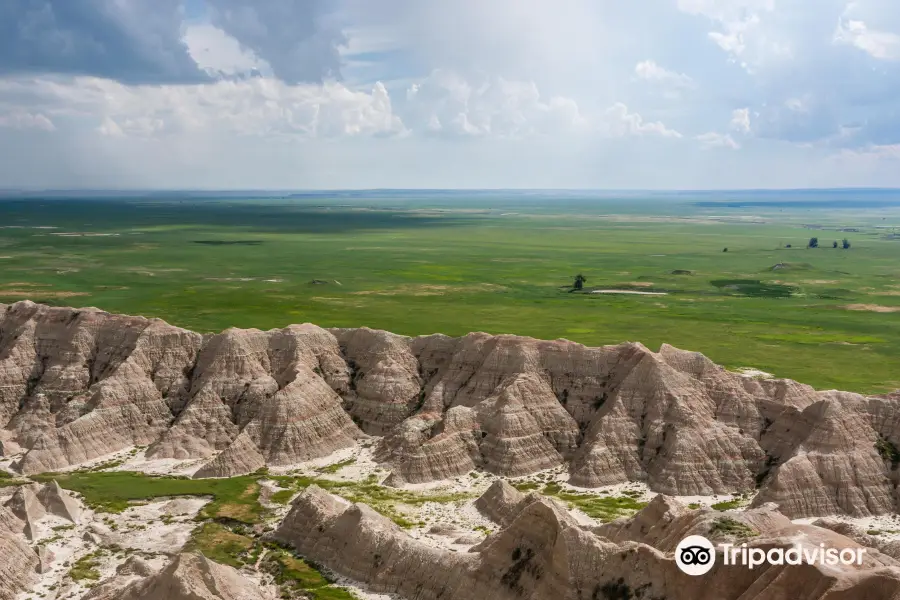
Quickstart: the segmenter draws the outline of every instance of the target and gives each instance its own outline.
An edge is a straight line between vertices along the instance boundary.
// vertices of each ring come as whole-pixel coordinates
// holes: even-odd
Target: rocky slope
[[[26,540],[32,540],[36,537],[37,522],[47,515],[52,515],[73,523],[79,520],[81,513],[81,504],[55,482],[42,485],[36,484],[19,486],[10,498],[4,504],[0,504],[0,600],[12,600],[21,592],[25,591],[35,580],[38,572],[43,572],[50,558],[46,550],[43,546],[30,547]]]
[[[63,518],[71,523],[78,523],[82,509],[80,503],[54,481],[43,485],[38,484],[22,485],[18,486],[12,496],[5,504],[5,508],[18,519],[18,527],[10,526],[14,530],[23,533],[28,540],[34,540],[36,536],[36,523],[43,517],[48,514]]]
[[[199,554],[185,553],[179,555],[162,571],[154,574],[144,562],[136,561],[126,563],[118,574],[84,596],[84,600],[274,600],[275,596],[246,578],[231,567],[214,562]]]
[[[35,551],[25,542],[21,535],[23,525],[14,514],[0,504],[0,600],[13,600],[19,592],[25,591],[36,577],[36,571],[39,566],[39,558]]]
[[[509,477],[567,464],[572,484],[589,487],[641,480],[658,492],[673,495],[712,495],[759,490],[755,503],[773,502],[791,518],[842,513],[861,516],[897,510],[900,455],[900,396],[870,397],[834,391],[822,392],[789,380],[756,380],[728,372],[701,355],[664,345],[657,354],[637,343],[591,348],[564,340],[548,341],[474,333],[457,339],[439,335],[410,338],[364,328],[327,330],[308,324],[267,331],[233,329],[207,337],[154,320],[108,314],[96,309],[53,308],[21,301],[0,310],[0,442],[6,454],[20,456],[14,467],[26,474],[61,469],[132,446],[148,446],[149,457],[209,460],[200,476],[231,476],[267,465],[286,465],[324,456],[368,436],[379,436],[377,457],[393,470],[390,480],[395,485],[448,479],[478,468]]]
[[[589,530],[578,525],[563,507],[544,497],[521,503],[508,525],[464,554],[440,549],[419,541],[365,505],[350,504],[313,486],[297,498],[274,538],[341,574],[368,584],[373,590],[421,600],[485,598],[516,600],[604,598],[666,598],[670,600],[775,600],[802,597],[808,600],[890,599],[900,597],[900,563],[870,548],[860,566],[772,566],[752,569],[723,565],[721,559],[705,577],[689,577],[676,568],[672,552],[681,536],[690,533],[704,534],[715,540],[735,540],[734,527],[720,533],[716,526],[723,513],[692,510],[672,499],[661,496],[634,518]],[[859,547],[854,541],[827,529],[792,524],[769,505],[735,517],[745,529],[738,529],[751,547],[786,548],[798,544],[811,549],[824,543],[832,547]]]

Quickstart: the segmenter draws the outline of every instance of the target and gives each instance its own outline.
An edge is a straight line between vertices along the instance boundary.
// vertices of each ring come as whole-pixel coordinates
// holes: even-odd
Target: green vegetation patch
[[[201,479],[195,480],[178,477],[159,477],[139,473],[123,472],[76,472],[60,474],[51,473],[33,476],[32,479],[43,482],[55,480],[64,488],[80,493],[88,506],[98,511],[120,513],[137,501],[174,496],[210,496],[214,499],[202,509],[200,516],[206,518],[225,518],[248,523],[259,523],[264,511],[259,501],[259,485],[254,476],[246,476],[223,479]]]
[[[27,483],[27,481],[18,479],[12,474],[4,470],[0,470],[0,488],[9,487],[20,485]]]
[[[318,567],[293,555],[290,549],[273,542],[263,542],[244,526],[230,527],[220,523],[208,522],[196,527],[184,551],[197,552],[214,561],[239,569],[246,566],[253,567],[259,562],[260,569],[271,574],[285,598],[301,597],[313,600],[355,600],[355,596],[345,589],[334,585],[334,581],[326,576]]]
[[[885,461],[890,461],[892,470],[896,470],[900,464],[900,451],[894,443],[884,437],[879,437],[875,444],[875,447],[878,452]]]
[[[575,508],[577,508],[592,518],[606,522],[622,517],[628,517],[647,506],[647,502],[642,502],[629,495],[615,497],[611,496],[603,496],[589,493],[567,492],[558,483],[549,483],[540,491],[544,495],[549,496],[560,500]]]
[[[69,578],[76,582],[87,581],[98,581],[101,575],[98,569],[99,565],[99,557],[103,555],[103,550],[99,550],[82,557],[75,562],[68,573]]]
[[[782,284],[770,283],[765,283],[760,280],[742,279],[723,279],[710,281],[710,284],[719,289],[738,295],[761,298],[787,298],[791,296],[795,290],[794,287]]]
[[[313,564],[295,556],[287,549],[271,544],[261,564],[261,569],[271,574],[275,582],[281,589],[283,597],[294,597],[298,594],[311,600],[354,600],[358,598],[348,590],[334,585],[334,581]]]
[[[255,246],[263,244],[263,241],[259,240],[195,240],[193,243],[197,244],[215,246]]]
[[[234,567],[239,568],[248,562],[253,554],[256,543],[251,537],[235,533],[222,524],[211,522],[207,522],[195,529],[189,541],[185,546],[185,551],[199,552],[211,560]]]
[[[289,503],[292,498],[296,493],[296,490],[290,489],[280,490],[272,494],[270,498],[270,502],[277,504],[285,504]]]
[[[351,458],[346,460],[342,461],[329,465],[316,469],[317,472],[325,474],[332,474],[336,473],[344,467],[352,465],[356,463],[356,458]]]
[[[409,528],[421,524],[409,519],[404,513],[401,506],[416,507],[431,502],[448,504],[459,502],[472,498],[472,494],[462,493],[422,493],[388,487],[379,483],[377,477],[373,475],[361,482],[337,481],[323,478],[305,477],[275,476],[270,477],[284,487],[290,487],[294,489],[302,489],[314,484],[353,503],[363,503],[389,518],[402,527]]]
[[[718,511],[725,511],[741,507],[747,505],[747,500],[743,495],[739,495],[731,500],[714,503],[710,507]]]
[[[408,528],[419,524],[405,517],[402,506],[417,507],[429,502],[442,503],[454,503],[471,498],[471,493],[420,493],[383,486],[373,475],[363,482],[339,481],[315,477],[274,476],[261,472],[256,474],[231,478],[194,480],[180,477],[162,477],[133,472],[86,472],[52,473],[33,476],[34,480],[44,482],[55,480],[64,488],[80,493],[89,507],[102,512],[120,513],[136,502],[175,496],[209,496],[213,498],[199,513],[201,519],[224,519],[250,524],[260,523],[266,511],[259,501],[260,485],[257,480],[266,477],[274,480],[287,489],[275,493],[271,501],[284,504],[298,491],[314,484],[352,502],[364,503],[393,520],[399,525]]]
[[[746,524],[729,517],[722,517],[713,522],[709,531],[710,535],[721,535],[745,539],[759,535],[758,531]]]

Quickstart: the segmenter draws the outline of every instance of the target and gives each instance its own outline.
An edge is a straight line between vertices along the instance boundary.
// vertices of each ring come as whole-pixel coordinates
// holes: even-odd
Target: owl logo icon
[[[682,572],[692,576],[702,575],[710,571],[715,563],[716,554],[714,545],[703,536],[693,535],[682,540],[676,548],[675,553],[676,564]]]

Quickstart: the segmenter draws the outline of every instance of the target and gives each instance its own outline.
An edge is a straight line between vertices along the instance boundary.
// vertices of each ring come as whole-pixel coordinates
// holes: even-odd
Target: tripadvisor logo
[[[750,547],[745,543],[738,546],[728,543],[719,545],[724,566],[743,566],[751,570],[762,565],[799,565],[803,564],[827,566],[848,565],[861,565],[867,548],[829,548],[823,543],[816,547],[796,544],[789,548],[770,548]],[[685,538],[676,547],[675,556],[676,564],[682,572],[692,576],[702,575],[710,571],[715,564],[717,555],[716,548],[709,540],[702,536],[693,535]]]
[[[676,548],[675,555],[676,563],[680,570],[689,575],[696,576],[705,574],[714,566],[716,558],[716,553],[715,548],[711,542],[703,536],[693,535],[685,538],[680,542]]]

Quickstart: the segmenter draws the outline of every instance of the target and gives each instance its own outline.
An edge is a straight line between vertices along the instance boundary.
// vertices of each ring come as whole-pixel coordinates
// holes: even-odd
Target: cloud
[[[320,82],[328,78],[340,79],[341,62],[339,48],[346,43],[345,35],[329,12],[329,1],[321,0],[205,0],[210,10],[210,23],[234,38],[243,47],[268,63],[277,77],[289,83],[310,82]]]
[[[739,149],[740,145],[729,135],[715,132],[708,132],[695,137],[701,144],[705,148],[729,148],[735,150]]]
[[[900,3],[885,0],[653,0],[644,4],[579,0],[551,4],[543,0],[465,0],[430,2],[405,0],[8,0],[0,3],[0,151],[15,160],[0,163],[0,187],[29,173],[32,180],[142,182],[152,185],[190,181],[206,168],[210,182],[365,182],[399,186],[410,184],[494,185],[532,183],[619,185],[734,185],[891,182],[900,186],[900,171],[891,157],[900,143],[900,55]]]
[[[453,71],[436,70],[427,77],[411,85],[406,92],[405,120],[414,131],[452,136],[493,136],[517,138],[541,134],[565,133],[581,130],[587,125],[574,100],[557,96],[544,101],[534,82],[513,81],[498,77],[485,78],[474,85]]]
[[[653,135],[670,138],[681,138],[682,134],[677,131],[667,128],[662,122],[646,122],[640,114],[630,111],[624,103],[616,103],[605,111],[604,118],[601,124],[601,131],[612,137]]]
[[[192,59],[181,39],[181,0],[3,0],[0,4],[0,75],[19,74],[68,74],[100,76],[133,83],[196,82],[207,78]]]
[[[833,41],[839,44],[849,44],[865,52],[873,58],[884,60],[900,60],[900,35],[889,32],[869,29],[865,22],[856,20],[842,21],[838,25]]]
[[[251,50],[245,48],[235,39],[220,29],[208,23],[189,25],[185,30],[184,40],[187,46],[189,54],[201,69],[214,78],[243,77],[259,74],[271,76],[272,72],[271,66],[265,61],[261,59]]]
[[[639,63],[635,66],[635,75],[640,79],[647,81],[658,83],[678,89],[683,89],[693,87],[694,83],[690,76],[683,74],[668,70],[660,66],[654,60],[646,60]]]
[[[0,114],[0,127],[23,130],[30,129],[34,129],[44,131],[54,131],[56,128],[52,121],[44,115],[38,113],[22,112],[14,112],[9,114]]]
[[[732,112],[732,117],[729,126],[731,129],[742,133],[750,133],[751,129],[750,120],[750,113],[749,108],[745,108],[741,109],[737,109]]]
[[[106,136],[152,139],[166,136],[195,135],[228,132],[242,136],[283,136],[309,138],[324,138],[402,134],[405,126],[393,112],[389,95],[383,85],[377,84],[370,92],[354,91],[336,82],[291,86],[279,80],[258,77],[244,80],[223,80],[204,85],[145,85],[131,86],[107,79],[79,78],[52,81],[44,80],[0,80],[0,96],[16,96],[27,106],[37,107],[45,114],[93,121],[98,132]]]
[[[707,33],[708,37],[735,61],[739,63],[746,69],[752,71],[762,63],[773,58],[783,58],[792,56],[792,50],[789,40],[772,35],[766,29],[764,23],[775,10],[775,0],[677,0],[678,9],[688,14],[707,18],[715,28]]]
[[[890,145],[870,145],[862,148],[850,150],[846,149],[841,152],[841,156],[845,158],[870,161],[881,161],[900,162],[900,144],[894,144]]]

